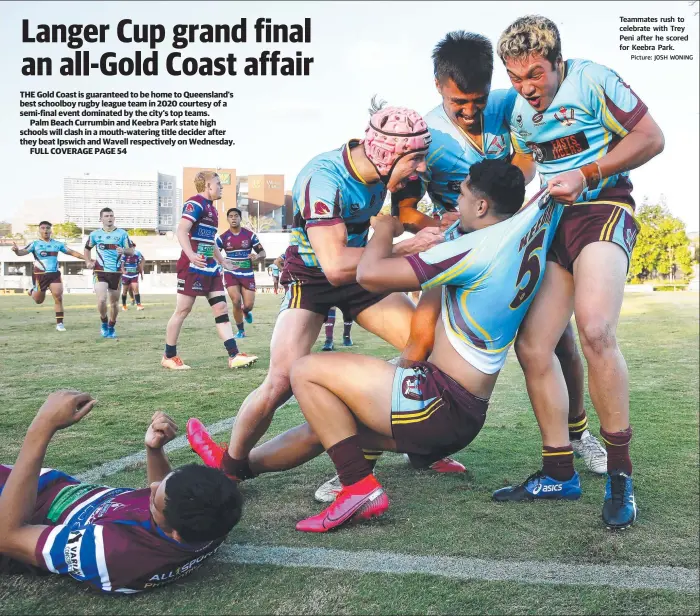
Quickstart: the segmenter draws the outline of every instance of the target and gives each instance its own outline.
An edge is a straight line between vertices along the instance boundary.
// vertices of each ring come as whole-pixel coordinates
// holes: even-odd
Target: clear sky
[[[161,171],[181,177],[182,166],[233,167],[241,174],[283,173],[289,190],[299,169],[314,155],[337,147],[348,138],[362,136],[370,100],[375,93],[389,102],[426,112],[440,102],[433,84],[431,49],[448,30],[461,29],[482,33],[495,42],[508,23],[525,14],[540,13],[555,21],[561,32],[564,58],[586,58],[614,68],[645,102],[666,136],[666,151],[631,176],[638,203],[646,194],[653,200],[664,194],[673,213],[686,221],[689,231],[698,230],[699,100],[698,2],[692,7],[688,1],[643,2],[432,2],[28,2],[0,3],[0,34],[4,44],[0,73],[0,136],[6,198],[0,202],[0,220],[9,219],[25,199],[62,196],[64,176],[85,173],[112,175]],[[215,117],[236,143],[235,147],[130,149],[128,156],[31,156],[19,144],[19,90],[78,90],[91,91],[234,91],[234,102]],[[302,23],[307,16],[313,20],[311,44],[192,44],[182,51],[184,57],[221,56],[231,52],[242,58],[259,54],[264,49],[277,49],[292,57],[297,50],[315,58],[309,77],[250,77],[239,74],[234,77],[176,77],[165,74],[164,59],[171,51],[171,27],[178,23],[201,24],[234,23],[247,16],[250,34],[256,17],[270,17],[274,23]],[[147,45],[125,44],[116,40],[116,23],[126,17],[140,24],[164,24],[167,37],[159,46],[161,73],[158,77],[23,77],[20,72],[23,56],[51,56],[57,68],[60,58],[74,53],[62,44],[22,43],[21,22],[25,17],[32,24],[111,24],[106,43],[86,45],[94,59],[107,50],[129,57],[138,49],[148,51]],[[690,41],[676,51],[695,55],[692,61],[647,62],[630,60],[628,52],[619,51],[621,17],[672,16],[683,18]],[[504,68],[496,57],[493,88],[510,87]]]

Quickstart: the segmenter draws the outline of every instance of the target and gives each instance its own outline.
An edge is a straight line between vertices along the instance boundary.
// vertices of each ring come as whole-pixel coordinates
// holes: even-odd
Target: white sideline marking
[[[146,455],[145,451],[140,451],[121,458],[107,462],[95,468],[74,476],[83,483],[92,483],[97,482],[103,478],[117,473],[129,467],[140,463],[144,463],[146,459]],[[206,427],[210,434],[215,434],[230,430],[234,422],[234,418],[229,418],[215,423]],[[164,450],[167,454],[189,446],[185,435],[182,435],[165,445]],[[280,406],[278,410],[296,401],[293,395],[290,399]]]
[[[698,570],[678,567],[655,567],[596,565],[575,565],[548,561],[506,561],[439,556],[435,557],[372,551],[349,551],[320,548],[299,548],[229,544],[221,547],[215,557],[218,561],[235,564],[249,564],[316,568],[373,573],[396,574],[422,574],[463,580],[506,581],[530,584],[548,584],[581,586],[610,586],[617,589],[642,590],[668,590],[677,592],[698,594],[700,590],[700,580]]]

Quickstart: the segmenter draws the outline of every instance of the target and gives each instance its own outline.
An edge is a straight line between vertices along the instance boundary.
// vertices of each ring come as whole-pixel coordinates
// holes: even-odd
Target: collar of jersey
[[[356,139],[351,139],[345,144],[343,151],[343,161],[351,177],[364,185],[368,185],[368,183],[361,175],[355,166],[351,156],[350,148],[359,145],[360,141]]]
[[[481,129],[482,147],[480,148],[473,140],[470,135],[455,122],[451,119],[445,110],[443,105],[443,111],[450,122],[454,125],[467,141],[477,152],[481,157],[485,156],[485,152],[483,148],[484,138],[484,131],[485,127],[484,116],[483,111],[481,118]]]

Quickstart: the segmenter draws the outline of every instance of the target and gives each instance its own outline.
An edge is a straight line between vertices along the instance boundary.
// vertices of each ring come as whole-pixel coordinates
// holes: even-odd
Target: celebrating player
[[[34,262],[32,277],[33,287],[28,294],[37,304],[41,304],[45,301],[46,291],[50,290],[53,297],[55,306],[56,330],[61,332],[66,331],[64,323],[63,292],[62,278],[58,263],[58,251],[82,260],[86,260],[83,255],[67,247],[64,243],[51,238],[52,230],[52,224],[46,220],[39,223],[39,231],[40,239],[31,242],[21,249],[13,242],[12,251],[18,256],[33,254]],[[90,263],[88,258],[88,268]]]
[[[493,68],[493,50],[490,41],[482,35],[458,31],[449,33],[438,43],[433,52],[435,83],[443,102],[425,116],[433,138],[427,158],[427,172],[422,175],[423,184],[417,181],[391,197],[394,211],[411,231],[428,225],[440,225],[443,229],[454,221],[460,182],[469,172],[471,165],[484,159],[506,159],[511,155],[510,140],[510,119],[517,94],[514,89],[490,91]],[[554,351],[561,364],[568,392],[572,442],[577,454],[582,456],[588,469],[599,474],[606,472],[606,453],[598,441],[588,432],[583,398],[584,386],[583,364],[577,349],[573,329],[569,323]],[[419,303],[413,320],[409,342],[401,357],[413,360],[425,359],[432,346],[435,321],[439,314],[439,289],[424,294]],[[515,151],[512,162],[522,170],[527,184],[535,175],[535,165],[530,154]],[[426,189],[434,205],[434,217],[430,218],[417,211],[417,204]],[[414,466],[428,465],[431,461],[413,455],[410,460]]]
[[[615,71],[586,60],[563,60],[557,25],[542,16],[527,16],[517,20],[502,33],[497,51],[519,96],[512,112],[511,125],[516,152],[532,154],[553,199],[573,207],[566,207],[548,258],[554,262],[547,268],[541,291],[526,318],[515,346],[543,438],[543,468],[522,484],[493,493],[496,500],[532,500],[560,494],[558,486],[578,488],[578,478],[573,471],[570,438],[566,423],[567,393],[561,367],[554,354],[557,342],[574,312],[588,371],[590,397],[600,420],[602,436],[607,450],[607,480],[602,517],[608,529],[628,528],[636,519],[629,445],[632,435],[629,419],[629,391],[627,367],[615,338],[630,257],[638,234],[628,170],[641,166],[663,150],[664,136],[643,103]],[[586,427],[585,416],[578,429]]]
[[[238,330],[234,338],[245,338],[244,321],[251,324],[253,320],[252,310],[254,306],[256,289],[253,266],[256,261],[265,259],[266,254],[255,233],[241,226],[241,211],[237,208],[230,208],[227,213],[227,217],[230,227],[220,238],[223,250],[229,260],[237,267],[236,271],[223,271],[224,283],[232,303],[234,319]]]
[[[158,587],[185,577],[213,554],[242,516],[242,499],[237,487],[220,471],[192,464],[173,470],[161,448],[175,437],[177,428],[172,419],[163,412],[155,412],[145,437],[147,477],[151,487],[137,490],[83,484],[63,472],[42,467],[47,448],[55,433],[79,421],[90,412],[96,401],[88,394],[71,391],[59,391],[50,395],[32,422],[14,466],[0,466],[0,554],[10,558],[11,570],[23,563],[54,573],[70,576],[104,592],[127,594]]]
[[[195,177],[195,186],[198,193],[184,204],[182,216],[176,233],[182,252],[177,264],[177,293],[176,308],[167,325],[165,353],[161,361],[163,367],[176,370],[190,369],[177,354],[177,341],[184,321],[191,311],[197,296],[206,296],[211,307],[218,333],[227,351],[229,368],[238,368],[252,365],[258,357],[239,352],[231,327],[221,275],[222,266],[232,270],[233,264],[225,259],[216,243],[218,213],[213,202],[221,197],[221,185],[219,175],[212,171],[200,171]]]
[[[293,186],[294,228],[281,279],[286,291],[271,339],[269,371],[263,383],[246,398],[236,418],[228,450],[224,452],[211,439],[200,422],[191,421],[187,427],[195,450],[209,465],[221,466],[227,473],[240,479],[251,476],[247,455],[269,427],[275,410],[292,395],[289,377],[291,367],[301,358],[309,354],[330,308],[334,306],[340,307],[345,316],[401,350],[406,342],[414,306],[404,294],[370,293],[356,282],[356,269],[368,237],[370,218],[381,210],[387,190],[394,191],[402,188],[410,177],[425,169],[425,154],[430,142],[430,134],[422,118],[414,111],[404,108],[391,107],[384,109],[374,109],[363,141],[352,140],[337,150],[318,155],[304,167]],[[410,254],[441,240],[440,234],[429,231],[397,245],[396,250]],[[199,446],[203,442],[212,446]]]
[[[129,247],[131,243],[126,231],[116,228],[114,212],[109,208],[103,208],[100,212],[100,220],[103,228],[94,231],[90,234],[85,245],[84,256],[86,262],[91,263],[90,255],[92,247],[96,248],[96,258],[94,264],[94,287],[97,297],[97,305],[101,321],[101,335],[106,338],[117,339],[115,328],[119,309],[118,304],[121,269],[119,263],[121,255],[125,249]]]
[[[139,277],[143,281],[144,271],[144,259],[142,254],[134,248],[136,246],[133,242],[131,247],[125,249],[120,258],[120,266],[122,274],[122,310],[127,311],[127,294],[131,293],[135,300],[137,306],[137,310],[142,311],[144,308],[141,303],[141,298],[139,288]]]

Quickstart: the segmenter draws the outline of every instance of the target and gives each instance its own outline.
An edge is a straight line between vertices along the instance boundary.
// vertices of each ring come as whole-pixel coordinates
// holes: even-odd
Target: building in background
[[[236,194],[237,182],[236,169],[202,167],[183,167],[182,186],[182,198],[188,199],[198,193],[197,192],[194,181],[195,176],[199,171],[206,170],[216,171],[220,178],[222,186],[222,198],[214,202],[217,209],[219,221],[219,231],[223,232],[229,228],[226,218],[226,211],[233,207],[237,207],[237,194]]]
[[[264,174],[258,175],[240,176],[238,186],[238,203],[240,208],[247,211],[249,216],[253,216],[260,219],[269,218],[274,221],[274,228],[280,229],[285,227],[287,223],[285,207],[284,176],[279,174]]]
[[[65,222],[73,222],[87,233],[100,227],[99,213],[103,208],[108,207],[114,210],[117,226],[125,229],[142,229],[155,232],[165,232],[174,230],[177,223],[176,191],[175,176],[159,173],[135,177],[132,173],[127,177],[109,177],[91,174],[64,178],[64,202]]]

